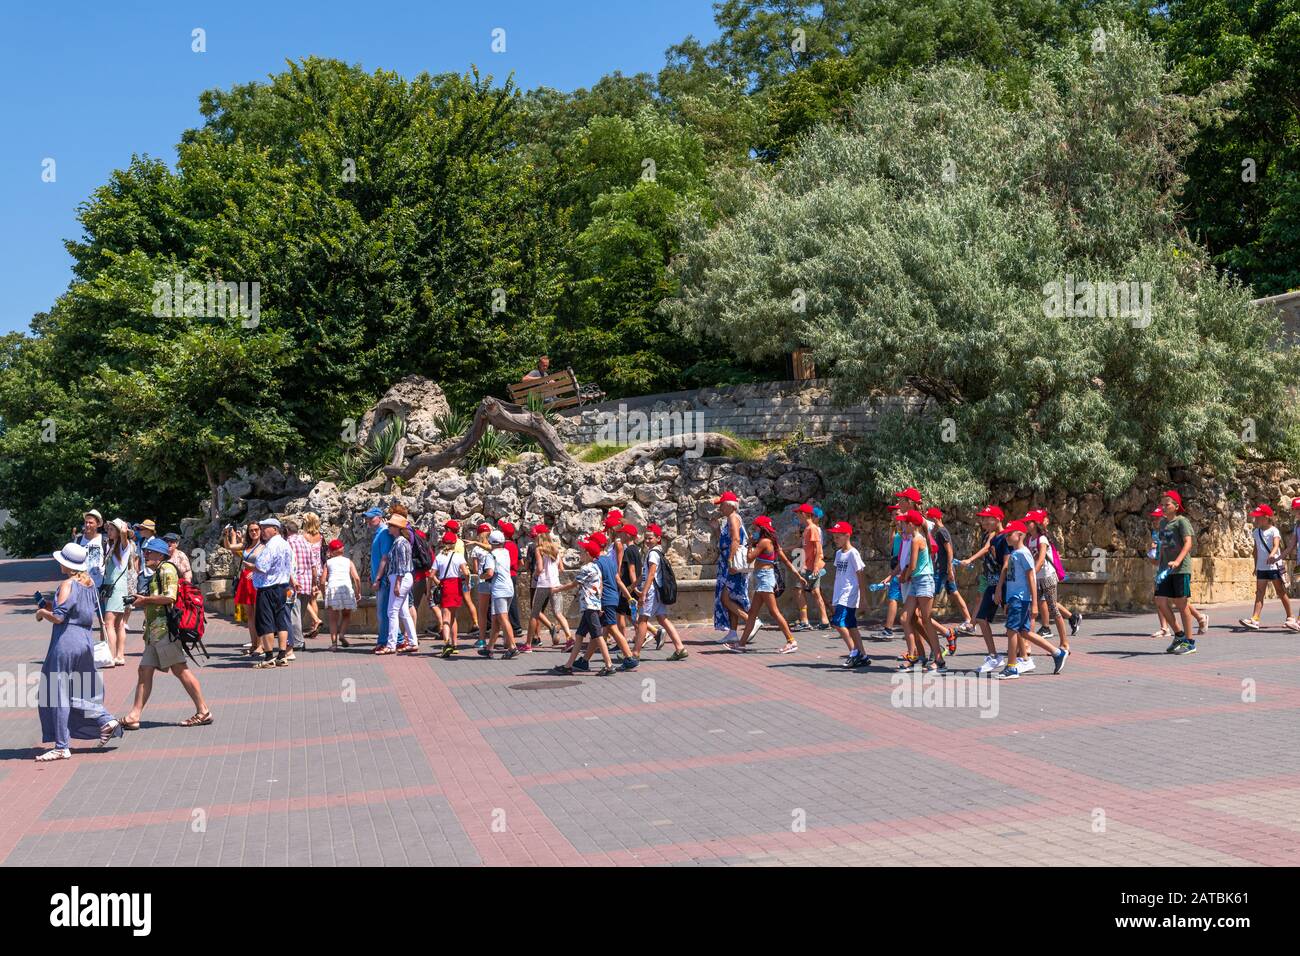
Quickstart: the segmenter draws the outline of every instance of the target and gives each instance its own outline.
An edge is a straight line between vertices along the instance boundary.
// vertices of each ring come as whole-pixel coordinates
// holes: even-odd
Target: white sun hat
[[[84,547],[70,542],[59,551],[52,552],[52,555],[57,562],[64,567],[74,571],[86,571],[88,567],[88,550]]]

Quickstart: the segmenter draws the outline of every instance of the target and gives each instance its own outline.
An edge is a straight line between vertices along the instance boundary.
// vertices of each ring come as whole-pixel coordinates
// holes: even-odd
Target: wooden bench
[[[543,402],[547,409],[562,409],[601,399],[604,394],[586,387],[580,387],[573,370],[570,368],[541,377],[528,379],[507,386],[510,400],[517,404],[526,405],[529,399],[535,396]]]

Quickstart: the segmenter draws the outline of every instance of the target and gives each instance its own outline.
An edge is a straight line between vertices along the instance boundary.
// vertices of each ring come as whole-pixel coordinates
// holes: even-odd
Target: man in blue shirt
[[[379,575],[382,562],[391,549],[394,541],[385,524],[383,509],[373,506],[364,513],[370,528],[374,530],[371,546],[371,569],[370,574],[372,590],[376,599],[377,634],[376,647],[386,647],[388,638],[388,610],[389,588],[386,574],[382,580]]]

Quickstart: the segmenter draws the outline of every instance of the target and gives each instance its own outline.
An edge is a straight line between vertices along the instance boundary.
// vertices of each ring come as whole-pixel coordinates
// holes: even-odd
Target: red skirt
[[[461,587],[462,579],[458,577],[444,579],[442,583],[442,592],[439,606],[443,608],[457,608],[463,605],[463,599]]]
[[[248,568],[243,568],[237,583],[235,595],[235,604],[251,606],[256,605],[257,592],[252,583],[252,570]]]

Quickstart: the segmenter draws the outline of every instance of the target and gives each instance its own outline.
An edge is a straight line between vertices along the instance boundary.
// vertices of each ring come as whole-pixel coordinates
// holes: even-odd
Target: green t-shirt
[[[150,579],[149,588],[149,595],[165,595],[175,600],[178,590],[178,571],[170,562],[162,562]],[[143,635],[146,642],[157,642],[169,638],[166,616],[167,605],[145,605],[145,623]]]
[[[1169,562],[1175,560],[1181,551],[1186,540],[1194,538],[1194,530],[1190,521],[1183,514],[1173,519],[1162,519],[1159,527],[1160,561],[1162,567],[1167,566]],[[1192,574],[1191,549],[1189,549],[1187,555],[1179,566],[1170,573]]]

